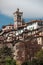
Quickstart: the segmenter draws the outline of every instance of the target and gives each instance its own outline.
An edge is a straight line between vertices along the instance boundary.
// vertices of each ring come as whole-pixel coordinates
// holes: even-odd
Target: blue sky
[[[13,24],[14,22],[13,18],[5,15],[4,14],[0,14],[0,28],[4,25]]]
[[[0,0],[0,27],[1,29],[2,25],[10,24],[11,22],[13,25],[14,20],[12,19],[14,19],[13,12],[15,12],[17,8],[19,8],[21,12],[22,10],[23,12],[23,18],[26,18],[26,22],[27,20],[36,19],[43,19],[43,0]]]

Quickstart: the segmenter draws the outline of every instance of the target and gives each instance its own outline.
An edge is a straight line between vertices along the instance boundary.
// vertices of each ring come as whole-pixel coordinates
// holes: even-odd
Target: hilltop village
[[[27,23],[26,21],[26,24],[22,17],[23,16],[23,12],[20,12],[18,8],[17,11],[13,13],[14,17],[14,24],[11,24],[3,26],[2,25],[2,29],[0,31],[0,48],[4,47],[2,46],[7,46],[7,47],[12,49],[13,50],[12,55],[13,55],[13,59],[14,59],[20,63],[22,63],[26,60],[32,60],[30,59],[34,58],[34,54],[38,52],[36,51],[40,51],[38,50],[43,49],[43,20],[33,20]]]

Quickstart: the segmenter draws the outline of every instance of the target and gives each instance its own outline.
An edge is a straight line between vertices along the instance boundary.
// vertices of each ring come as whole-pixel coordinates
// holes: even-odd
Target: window
[[[34,30],[34,27],[30,27],[29,30]]]
[[[41,21],[39,22],[38,23],[39,26],[43,26],[43,21]]]

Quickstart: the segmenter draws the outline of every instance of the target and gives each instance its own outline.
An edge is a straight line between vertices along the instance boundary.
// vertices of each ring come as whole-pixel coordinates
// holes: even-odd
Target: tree
[[[0,60],[1,64],[6,65],[2,63],[2,62],[6,63],[6,60],[8,64],[7,65],[9,65],[8,61],[9,62],[11,62],[12,56],[12,52],[11,48],[6,47],[8,46],[3,46],[0,50]]]
[[[31,65],[31,61],[26,61],[21,64],[23,65]]]
[[[39,59],[43,60],[43,49],[42,49],[38,52],[37,53],[36,55],[35,53],[36,58]]]
[[[5,62],[6,60],[5,65],[16,65],[16,61],[10,58],[11,57],[6,57],[6,58]]]
[[[38,65],[38,60],[34,58],[33,58],[31,62],[32,65]]]
[[[37,59],[39,65],[43,65],[43,50],[42,48],[39,52],[38,51],[36,55],[35,55]]]

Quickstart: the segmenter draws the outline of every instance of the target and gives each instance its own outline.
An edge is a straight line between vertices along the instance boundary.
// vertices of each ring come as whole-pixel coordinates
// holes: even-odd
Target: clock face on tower
[[[21,22],[18,22],[18,26],[21,26]]]

